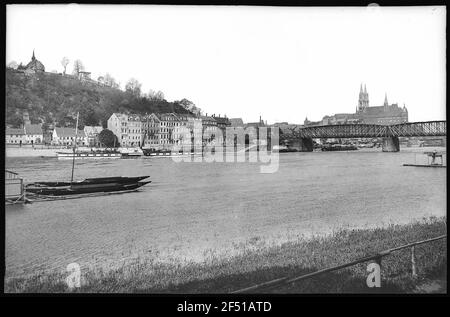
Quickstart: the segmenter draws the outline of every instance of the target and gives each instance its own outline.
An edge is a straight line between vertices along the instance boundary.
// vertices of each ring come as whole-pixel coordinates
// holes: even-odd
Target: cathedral
[[[399,107],[397,103],[389,105],[387,97],[387,94],[385,94],[384,102],[382,106],[377,106],[369,107],[369,97],[365,84],[364,86],[364,91],[361,84],[360,89],[358,104],[355,115],[364,123],[371,124],[376,124],[389,125],[403,123],[408,122],[408,112],[405,105],[403,107]]]
[[[379,106],[369,106],[369,95],[366,86],[361,84],[360,89],[358,103],[355,113],[338,113],[331,116],[324,116],[321,121],[314,122],[310,121],[306,118],[304,122],[305,126],[331,125],[336,124],[353,124],[364,123],[369,124],[390,125],[408,122],[408,113],[406,106],[400,107],[396,104],[389,104],[386,93],[383,105]]]

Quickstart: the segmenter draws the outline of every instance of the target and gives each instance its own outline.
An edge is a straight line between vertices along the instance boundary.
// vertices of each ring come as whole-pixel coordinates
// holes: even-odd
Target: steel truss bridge
[[[405,137],[438,136],[446,136],[446,121],[429,121],[427,122],[414,122],[391,125],[361,124],[330,125],[305,127],[296,129],[291,129],[291,133],[287,132],[280,136],[280,139],[303,139],[326,138],[352,138]]]

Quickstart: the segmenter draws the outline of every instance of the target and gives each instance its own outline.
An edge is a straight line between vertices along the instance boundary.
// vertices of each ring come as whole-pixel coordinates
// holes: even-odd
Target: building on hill
[[[25,66],[22,65],[22,63],[18,66],[17,71],[20,71],[26,73],[34,73],[45,72],[45,67],[42,62],[41,62],[35,58],[35,54],[33,49],[33,54],[30,62]]]
[[[385,94],[385,99],[382,106],[369,106],[369,96],[365,84],[363,89],[361,83],[358,103],[355,113],[341,113],[328,116],[329,115],[324,116],[322,120],[314,122],[310,121],[306,118],[304,122],[305,126],[333,125],[338,124],[356,124],[360,123],[384,125],[390,125],[404,123],[408,122],[408,111],[405,105],[399,108],[398,104],[388,104],[387,94]]]
[[[396,103],[389,105],[387,97],[386,93],[384,102],[382,106],[378,106],[372,107],[367,106],[357,110],[356,115],[360,118],[362,122],[369,124],[375,124],[388,125],[404,123],[408,122],[408,112],[406,106],[400,107]]]

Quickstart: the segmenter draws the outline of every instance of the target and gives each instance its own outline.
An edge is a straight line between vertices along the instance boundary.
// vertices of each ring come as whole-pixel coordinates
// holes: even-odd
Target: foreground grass
[[[392,225],[385,228],[353,230],[343,230],[327,236],[314,237],[309,239],[299,238],[295,241],[276,246],[269,246],[255,238],[239,246],[239,254],[224,258],[211,251],[203,263],[182,263],[175,261],[171,263],[160,263],[154,258],[138,258],[116,269],[103,270],[97,269],[82,273],[81,286],[74,292],[91,293],[105,292],[134,293],[224,293],[285,276],[294,277],[344,263],[388,249],[415,241],[427,239],[446,234],[446,218],[432,218],[406,225]],[[422,281],[446,278],[447,254],[446,239],[416,246],[416,260],[419,278],[411,278],[410,249],[400,250],[382,259],[382,288],[371,289],[366,286],[367,270],[367,262],[285,286],[257,291],[265,293],[366,293],[379,292],[396,293],[413,292]],[[42,273],[28,278],[13,278],[5,281],[5,292],[45,293],[50,292],[70,292],[65,283],[66,273]]]

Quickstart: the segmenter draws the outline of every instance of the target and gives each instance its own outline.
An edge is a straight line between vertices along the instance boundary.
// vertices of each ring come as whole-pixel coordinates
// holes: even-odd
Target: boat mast
[[[75,132],[75,140],[73,148],[73,153],[72,170],[71,179],[71,183],[73,183],[74,168],[75,158],[75,153],[77,141],[78,127],[78,125],[79,113],[77,113],[76,127]]]

